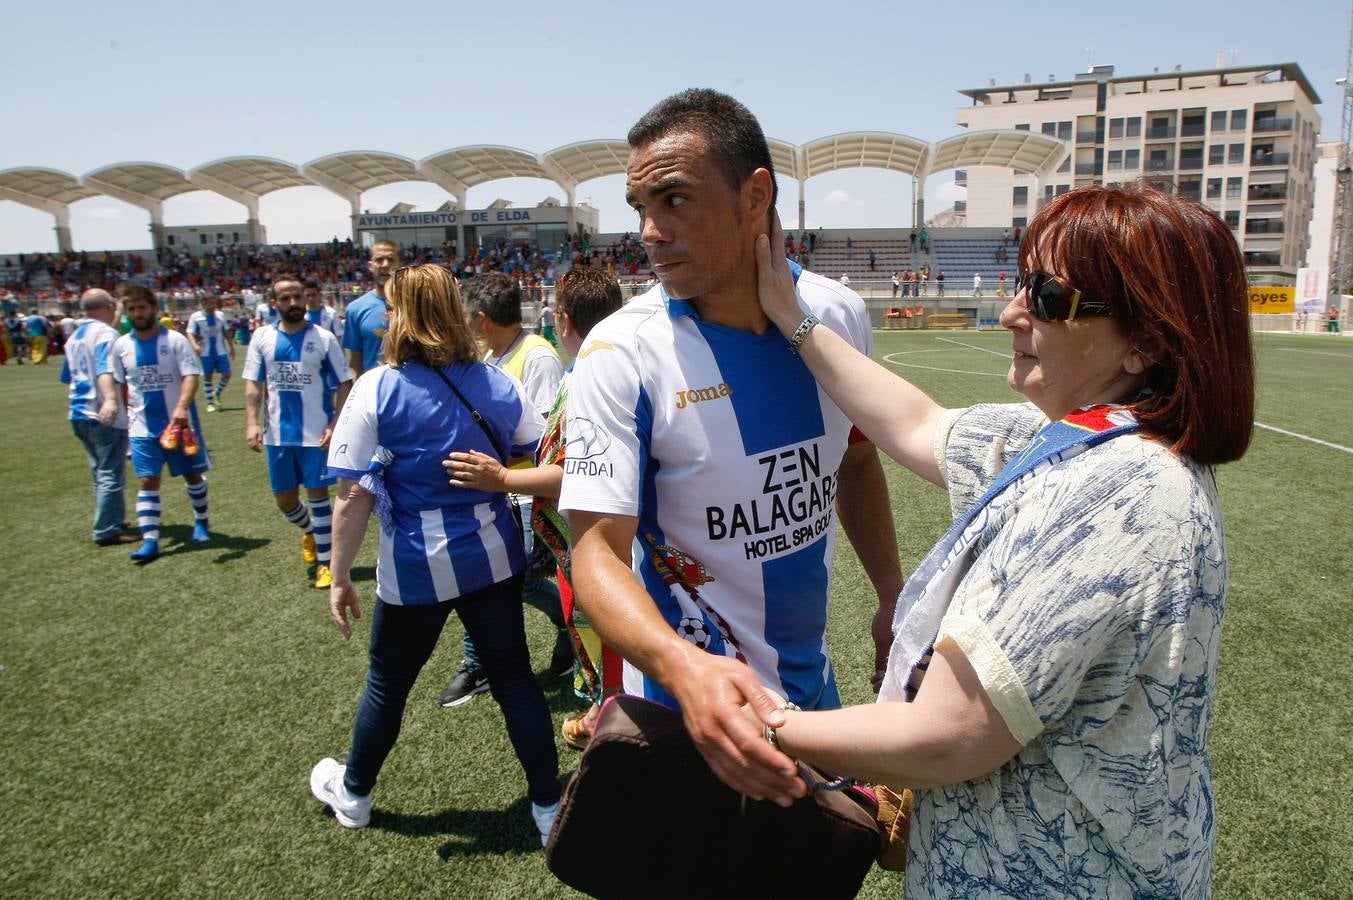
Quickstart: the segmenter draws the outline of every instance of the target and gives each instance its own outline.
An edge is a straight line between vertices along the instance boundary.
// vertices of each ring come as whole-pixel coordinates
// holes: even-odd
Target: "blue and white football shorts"
[[[325,475],[328,451],[320,447],[284,446],[265,446],[271,489],[274,494],[294,490],[302,484],[308,489],[328,487],[336,483],[336,478]]]
[[[200,451],[196,456],[190,457],[185,455],[182,450],[166,451],[161,447],[157,437],[130,437],[130,443],[134,472],[138,478],[155,477],[161,475],[163,469],[167,464],[171,477],[179,477],[191,473],[207,473],[212,466],[205,442],[199,431],[194,431],[200,445]]]
[[[216,373],[227,375],[231,374],[232,370],[231,362],[228,354],[216,354],[199,356],[203,376],[210,376]]]

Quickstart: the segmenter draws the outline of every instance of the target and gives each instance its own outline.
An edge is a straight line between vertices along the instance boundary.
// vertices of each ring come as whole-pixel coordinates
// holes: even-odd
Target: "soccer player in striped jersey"
[[[341,343],[343,335],[343,321],[338,315],[334,308],[323,303],[322,290],[318,282],[312,279],[307,279],[303,285],[303,293],[306,309],[306,319],[310,324],[315,325],[331,332]]]
[[[334,422],[352,385],[352,376],[334,334],[307,322],[302,283],[295,275],[281,275],[273,282],[272,297],[280,317],[276,324],[259,328],[251,339],[243,373],[246,395],[246,442],[256,452],[266,451],[271,490],[285,518],[303,530],[302,553],[305,563],[315,565],[315,588],[328,589],[331,585],[332,510],[329,489],[336,479],[326,476],[326,454]],[[332,412],[326,402],[329,381],[337,384],[337,398]],[[299,489],[303,485],[307,492],[309,510],[300,502]],[[266,427],[259,423],[266,399]]]
[[[303,293],[306,309],[306,321],[332,333],[342,346],[343,321],[332,307],[323,304],[322,291],[318,282],[308,278],[303,284]],[[332,414],[335,408],[334,400],[338,384],[330,375],[326,379],[326,411]]]
[[[891,645],[891,621],[902,580],[885,477],[872,443],[852,434],[852,425],[760,309],[755,248],[771,229],[776,193],[772,158],[759,123],[740,102],[710,90],[689,90],[658,103],[629,132],[626,199],[640,216],[640,236],[660,284],[596,326],[580,351],[570,386],[566,456],[559,508],[571,513],[571,573],[577,598],[595,629],[625,659],[624,689],[679,708],[697,746],[717,776],[743,794],[788,803],[804,791],[792,760],[772,747],[741,713],[747,703],[770,728],[782,725],[781,698],[808,709],[841,705],[825,636],[837,515],[880,599],[872,625],[876,669],[881,669]],[[868,355],[873,336],[864,302],[848,287],[800,269],[795,282],[802,309]]]
[[[208,489],[204,475],[212,466],[194,402],[201,372],[197,356],[185,336],[162,325],[158,320],[158,303],[148,287],[127,282],[118,287],[118,297],[134,329],[114,342],[112,359],[114,379],[125,387],[130,419],[129,437],[135,474],[138,478],[137,515],[143,544],[130,557],[140,565],[158,559],[161,510],[161,473],[167,464],[171,476],[183,477],[194,514],[193,543],[209,540]],[[171,424],[191,426],[196,439],[193,443],[179,439],[172,450],[162,446],[161,439]]]
[[[208,412],[216,412],[218,399],[230,381],[235,350],[235,344],[226,318],[220,313],[220,297],[208,296],[202,300],[202,308],[191,315],[185,332],[199,357],[202,370],[202,383]],[[213,375],[219,373],[220,377],[218,386],[213,384]]]
[[[77,322],[74,331],[64,345],[61,380],[69,385],[71,423],[73,431],[85,449],[94,481],[95,515],[92,538],[97,545],[106,546],[136,540],[132,536],[123,534],[125,469],[129,422],[113,375],[112,348],[120,335],[111,325],[116,316],[116,302],[106,290],[91,289],[84,292],[80,301],[86,317]]]

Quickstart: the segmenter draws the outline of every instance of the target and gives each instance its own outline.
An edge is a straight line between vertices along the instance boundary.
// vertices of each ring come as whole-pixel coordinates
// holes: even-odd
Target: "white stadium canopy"
[[[289,187],[314,185],[326,188],[349,202],[355,227],[363,192],[403,181],[426,181],[447,190],[464,209],[468,189],[495,180],[528,176],[553,181],[565,190],[567,208],[573,210],[577,186],[586,180],[624,173],[629,153],[627,142],[615,138],[571,143],[540,154],[513,147],[489,145],[464,146],[441,151],[419,160],[381,151],[349,151],[323,156],[301,165],[265,157],[226,157],[184,171],[158,163],[128,162],[96,169],[80,178],[47,168],[23,167],[0,171],[0,200],[9,200],[47,212],[56,218],[59,249],[70,250],[69,204],[103,194],[148,210],[157,247],[163,232],[163,200],[189,191],[209,190],[247,207],[252,241],[259,241],[258,199],[267,193]],[[913,177],[919,197],[930,173],[965,166],[999,166],[1042,180],[1064,159],[1068,145],[1054,138],[1025,131],[992,130],[963,133],[932,144],[901,133],[869,131],[835,134],[798,145],[777,139],[767,139],[776,173],[799,182],[799,228],[804,223],[804,185],[808,178],[847,168],[880,168]]]

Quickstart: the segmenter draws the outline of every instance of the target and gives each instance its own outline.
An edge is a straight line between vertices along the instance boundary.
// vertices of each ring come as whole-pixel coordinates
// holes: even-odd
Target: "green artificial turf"
[[[239,381],[203,425],[216,467],[210,476],[212,543],[186,545],[191,511],[180,481],[165,479],[163,558],[139,570],[126,560],[127,548],[96,548],[88,541],[91,495],[83,454],[69,430],[57,365],[0,368],[0,573],[7,586],[0,625],[0,896],[359,896],[570,897],[545,869],[517,765],[495,704],[485,695],[454,711],[434,704],[459,660],[461,629],[453,617],[410,699],[403,733],[381,776],[371,827],[358,833],[341,829],[308,794],[307,772],[322,755],[343,756],[365,670],[366,618],[345,643],[327,617],[326,594],[308,586],[297,533],[273,506],[262,458],[246,449]],[[1353,897],[1353,673],[1350,554],[1353,454],[1260,429],[1246,458],[1219,471],[1231,559],[1231,587],[1211,740],[1218,813],[1218,897]],[[1264,334],[1257,337],[1260,423],[1353,448],[1353,340]],[[877,355],[947,405],[1014,398],[1003,379],[1010,342],[1005,333],[876,332]],[[867,629],[873,597],[845,540],[839,552],[829,634],[845,701],[866,703],[872,656]],[[888,474],[904,569],[913,567],[948,523],[946,496],[888,462]],[[553,637],[544,617],[528,611],[528,628],[538,669],[546,666]],[[874,871],[861,896],[900,896],[900,875]],[[556,722],[579,706],[565,686],[545,680]],[[356,574],[365,600],[373,593],[374,533]],[[634,828],[660,809],[662,797],[637,797]],[[578,756],[560,743],[562,769],[571,771]]]

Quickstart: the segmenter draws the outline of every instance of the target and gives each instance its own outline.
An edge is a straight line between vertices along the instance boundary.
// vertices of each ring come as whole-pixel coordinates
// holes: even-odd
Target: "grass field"
[[[485,696],[449,712],[433,703],[459,660],[460,628],[454,616],[411,698],[403,733],[383,772],[370,829],[344,831],[308,796],[307,774],[317,758],[344,753],[365,668],[366,619],[346,644],[326,617],[326,594],[307,587],[296,532],[272,505],[262,458],[246,450],[239,381],[204,428],[217,467],[210,477],[213,543],[186,545],[191,511],[179,481],[165,481],[165,557],[142,570],[129,565],[124,548],[95,548],[88,542],[90,490],[82,453],[69,431],[56,367],[10,366],[0,369],[0,571],[9,587],[0,626],[0,897],[213,896],[569,897],[546,870],[530,820],[523,782],[495,705]],[[1231,587],[1211,742],[1218,807],[1218,897],[1353,897],[1353,553],[1353,453],[1260,429],[1245,460],[1220,470],[1231,560]],[[1353,448],[1353,340],[1260,335],[1258,422]],[[877,354],[947,405],[1014,398],[1003,381],[1010,339],[1003,333],[878,333]],[[842,540],[829,636],[847,702],[867,701],[869,596],[858,562]],[[945,495],[887,463],[904,567],[912,568],[947,524]],[[534,658],[543,669],[552,643],[544,617],[528,612]],[[898,897],[901,877],[875,870],[862,896]],[[577,704],[560,684],[547,687],[556,722]],[[365,597],[371,597],[373,570],[357,571]],[[563,769],[570,772],[578,756],[560,744]],[[361,559],[374,560],[374,540]]]

